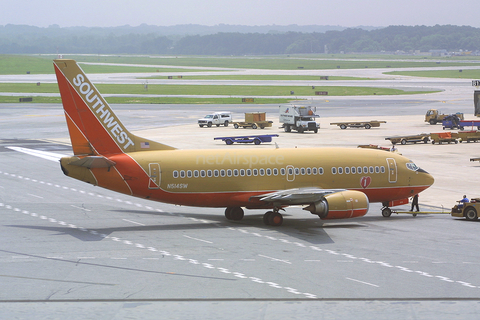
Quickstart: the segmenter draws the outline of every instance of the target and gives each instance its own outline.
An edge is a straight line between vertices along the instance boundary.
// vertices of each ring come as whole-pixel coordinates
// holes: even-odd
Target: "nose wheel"
[[[283,221],[283,217],[279,212],[278,214],[278,209],[277,209],[273,211],[269,211],[265,213],[263,217],[263,221],[265,225],[278,226],[282,225]]]
[[[388,207],[383,207],[381,213],[382,211],[382,216],[387,218],[391,216],[392,212],[392,210]]]

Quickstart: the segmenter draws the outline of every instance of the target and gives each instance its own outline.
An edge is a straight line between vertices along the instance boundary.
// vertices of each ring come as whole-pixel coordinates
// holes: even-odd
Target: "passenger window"
[[[368,167],[364,166],[366,167],[363,167],[363,173],[366,173],[364,174],[368,173]]]
[[[338,173],[341,174],[343,174],[343,168],[341,167],[338,168]]]
[[[280,173],[282,174],[280,175],[285,175],[286,173],[286,172],[285,168],[281,168]]]
[[[386,167],[382,166],[380,167],[381,173],[385,173],[385,168]]]
[[[294,172],[292,168],[288,168],[288,175],[293,175],[293,171]]]
[[[200,171],[201,177],[205,177],[206,175],[206,174],[205,170],[202,170]]]
[[[351,167],[351,173],[354,174],[356,173],[356,167]]]
[[[375,168],[375,173],[379,173],[380,171],[380,169],[377,165]]]
[[[174,171],[173,172],[173,176],[174,178],[178,178],[179,174],[177,170],[176,170]]]
[[[258,170],[260,171],[259,172],[260,176],[264,176],[265,172],[266,171],[262,168]]]
[[[306,171],[306,169],[305,168],[301,168],[301,174],[304,175],[305,175]]]
[[[240,169],[240,176],[245,176],[245,169]]]
[[[295,175],[299,175],[300,171],[299,168],[295,168]]]
[[[221,177],[225,177],[226,172],[225,171],[224,169],[221,169],[220,173]]]
[[[272,174],[272,170],[269,168],[267,168],[266,171],[267,176],[270,176]]]
[[[256,176],[258,175],[258,169],[253,169],[253,175]]]
[[[360,174],[362,174],[362,167],[357,167],[357,172]]]
[[[199,172],[200,171],[196,170],[194,172],[194,177],[197,178],[199,177]]]
[[[219,170],[214,170],[214,176],[217,177],[219,176]]]
[[[247,169],[246,171],[246,175],[249,176],[253,175],[252,174],[252,170],[251,169]]]
[[[348,174],[350,173],[350,168],[349,167],[345,167],[345,173]]]
[[[208,170],[207,172],[207,176],[210,177],[212,177],[212,170]]]
[[[239,170],[238,169],[234,169],[233,172],[233,174],[235,177],[239,175]]]
[[[369,171],[372,175],[374,173],[374,169],[373,166],[371,166],[369,167]]]
[[[312,174],[315,175],[317,174],[317,168],[315,167],[313,168],[312,169]]]
[[[323,175],[324,171],[325,170],[321,167],[318,168],[318,173],[321,175]]]
[[[180,176],[181,178],[185,178],[185,171],[183,170],[180,171]]]
[[[190,170],[187,171],[187,176],[188,178],[192,178],[192,171]]]
[[[276,177],[278,174],[278,169],[276,168],[273,169],[273,173]]]
[[[332,170],[332,174],[336,174],[337,172],[336,168],[334,167],[332,167],[331,172]]]
[[[232,176],[232,170],[231,169],[227,169],[227,176],[230,177]]]

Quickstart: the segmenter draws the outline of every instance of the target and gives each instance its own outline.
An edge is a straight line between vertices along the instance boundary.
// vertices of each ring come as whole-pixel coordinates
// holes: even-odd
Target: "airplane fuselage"
[[[252,196],[280,190],[314,187],[324,189],[348,189],[362,191],[367,195],[370,202],[386,202],[406,198],[427,188],[432,180],[428,174],[417,170],[415,165],[408,159],[400,155],[390,152],[367,149],[325,148],[265,149],[237,149],[192,150],[176,150],[137,152],[108,156],[116,163],[115,170],[104,168],[94,168],[90,169],[95,179],[89,182],[104,187],[143,198],[182,205],[214,207],[244,206],[249,207],[263,206],[251,201]]]

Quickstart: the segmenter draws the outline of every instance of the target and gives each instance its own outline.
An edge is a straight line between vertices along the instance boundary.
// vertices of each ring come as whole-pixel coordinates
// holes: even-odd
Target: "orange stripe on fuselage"
[[[192,193],[182,192],[167,192],[160,189],[154,190],[149,190],[145,179],[140,185],[136,184],[142,190],[135,189],[135,196],[144,198],[148,196],[151,200],[180,205],[204,207],[227,207],[236,206],[252,208],[267,208],[272,206],[269,204],[252,200],[251,197],[273,192],[276,190],[264,191],[221,192],[214,192],[206,193],[198,192]],[[376,202],[388,202],[394,200],[408,198],[411,194],[411,190],[417,193],[429,187],[397,187],[393,188],[365,189],[357,190],[365,193],[369,199],[369,203]],[[135,181],[139,182],[140,178]]]

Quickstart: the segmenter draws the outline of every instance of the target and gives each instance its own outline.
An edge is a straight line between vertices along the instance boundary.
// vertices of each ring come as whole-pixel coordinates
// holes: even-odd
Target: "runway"
[[[101,189],[64,176],[57,162],[13,151],[7,147],[17,146],[64,154],[71,154],[63,112],[60,105],[0,104],[0,275],[1,280],[0,301],[2,318],[48,318],[68,314],[69,320],[97,317],[119,319],[128,317],[205,319],[212,318],[286,319],[291,318],[356,318],[360,317],[397,319],[414,318],[473,318],[480,309],[480,276],[478,272],[479,224],[441,214],[412,216],[408,214],[382,218],[379,204],[372,204],[368,214],[362,218],[324,222],[300,208],[288,208],[284,216],[284,224],[278,228],[265,226],[262,221],[263,210],[247,210],[245,218],[239,222],[226,221],[222,209],[182,207],[142,200]],[[442,127],[423,124],[423,115],[429,107],[469,113],[473,111],[473,95],[446,100],[443,93],[434,95],[371,98],[346,98],[315,102],[321,115],[321,131],[317,134],[285,134],[275,126],[260,133],[280,133],[277,143],[282,147],[330,146],[335,145],[354,147],[363,143],[387,144],[384,137],[403,132],[437,130]],[[232,109],[237,119],[244,112],[261,108],[275,119],[278,106],[191,106],[113,105],[114,109],[127,127],[136,133],[181,148],[225,148],[224,144],[212,140],[214,136],[241,133],[231,128],[198,128],[195,119],[210,111]],[[400,151],[434,176],[436,185],[420,195],[420,206],[431,211],[447,211],[461,195],[478,196],[477,182],[472,177],[479,173],[480,165],[468,162],[469,155],[480,154],[478,144],[410,145],[398,147]],[[387,120],[381,128],[340,130],[328,123],[346,117]],[[273,143],[257,146],[261,148],[274,148]]]

